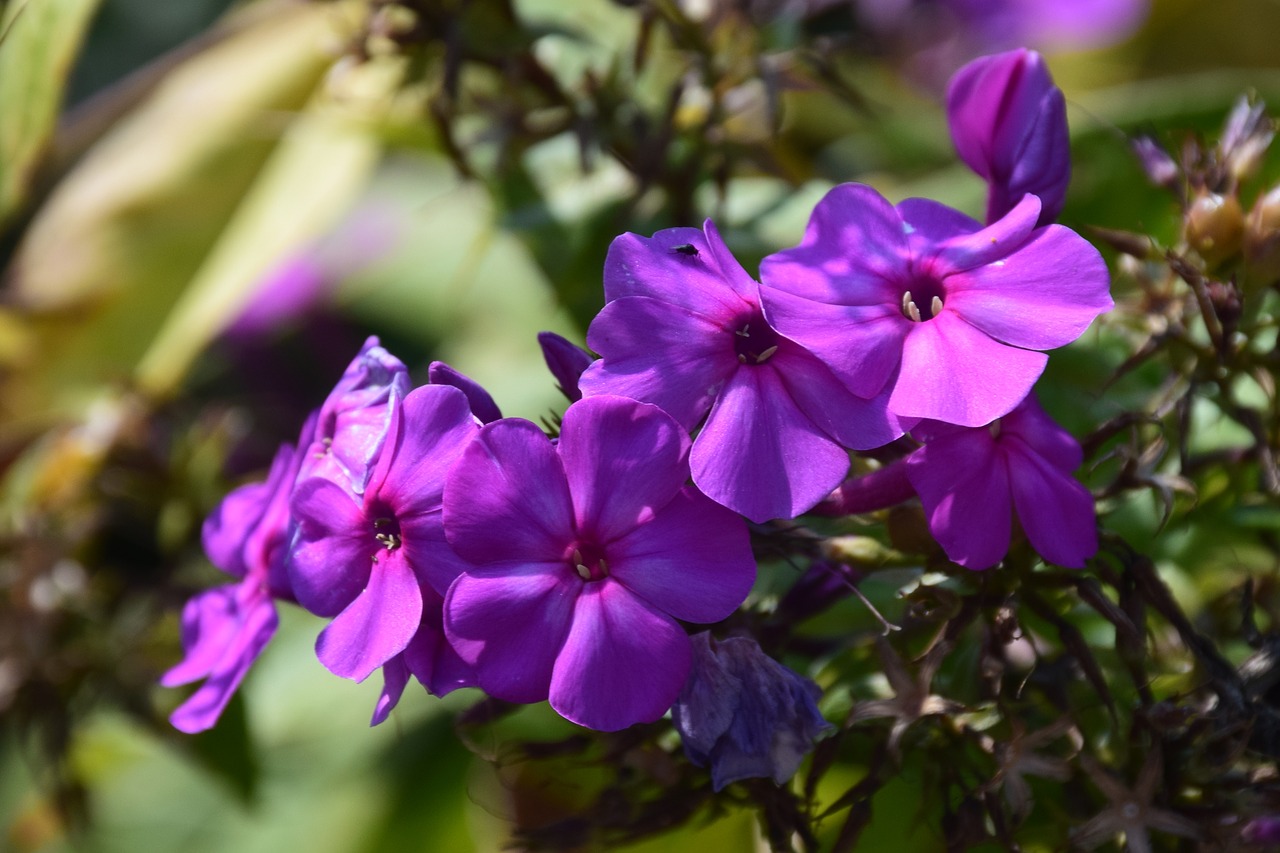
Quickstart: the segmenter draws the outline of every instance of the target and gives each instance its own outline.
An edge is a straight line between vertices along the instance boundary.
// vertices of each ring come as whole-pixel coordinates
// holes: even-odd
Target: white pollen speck
[[[903,224],[903,233],[908,235],[914,233],[916,229],[908,223],[904,221]]]
[[[1002,267],[1006,264],[1004,259],[1000,259],[991,263],[991,266]]]

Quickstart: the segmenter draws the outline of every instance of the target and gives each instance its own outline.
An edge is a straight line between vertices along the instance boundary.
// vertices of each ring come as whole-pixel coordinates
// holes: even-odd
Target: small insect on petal
[[[691,244],[686,244],[675,245],[672,249],[673,252],[689,257],[694,257],[698,256],[699,252],[697,248]]]

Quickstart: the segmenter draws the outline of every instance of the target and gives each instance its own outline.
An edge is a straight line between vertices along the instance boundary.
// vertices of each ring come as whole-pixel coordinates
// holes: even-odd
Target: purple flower
[[[160,683],[169,688],[204,678],[206,682],[170,716],[171,724],[188,734],[212,728],[247,672],[275,633],[279,619],[272,599],[295,600],[282,566],[291,524],[288,501],[301,458],[288,444],[278,450],[265,483],[248,484],[230,492],[204,523],[202,532],[205,551],[215,566],[240,579],[238,583],[214,588],[191,598],[183,608],[181,632],[185,658],[161,677]]]
[[[834,727],[821,716],[815,704],[822,693],[816,684],[766,656],[753,639],[738,637],[715,642],[707,631],[691,637],[694,651],[691,673],[672,709],[673,724],[680,733],[686,755],[698,767],[710,765],[714,789],[718,792],[732,782],[747,778],[766,777],[781,785],[793,776],[817,739]]]
[[[978,428],[964,428],[943,424],[925,424],[912,432],[926,443],[906,460],[908,476],[920,498],[932,533],[952,561],[971,569],[987,569],[1001,560],[1009,549],[1013,509],[1032,546],[1047,561],[1069,568],[1081,568],[1098,548],[1094,503],[1091,495],[1071,474],[1083,462],[1080,444],[1047,415],[1031,395],[1021,405],[993,424]]]
[[[951,79],[947,96],[947,115],[954,143],[960,158],[989,183],[987,222],[992,224],[1011,210],[1029,192],[1041,198],[1040,225],[1052,222],[1062,208],[1070,175],[1070,154],[1064,96],[1055,84],[1038,52],[1020,49],[973,60],[958,71]]]
[[[583,398],[579,387],[579,380],[583,372],[590,366],[594,359],[591,353],[573,344],[563,337],[552,332],[545,331],[538,333],[538,341],[548,368],[558,383],[558,387],[571,403]]]
[[[1280,816],[1274,815],[1267,815],[1250,820],[1241,831],[1241,838],[1247,843],[1253,845],[1280,845]]]
[[[1045,350],[1065,345],[1080,335],[1097,315],[1111,307],[1107,269],[1098,251],[1074,232],[1062,226],[1035,227],[1041,204],[1029,194],[1001,220],[985,228],[966,216],[933,201],[911,198],[894,207],[868,186],[847,183],[831,190],[816,206],[801,244],[763,260],[761,293],[766,315],[776,328],[822,359],[855,394],[869,398],[889,391],[888,410],[900,418],[927,418],[968,426],[982,426],[1007,413],[1027,395],[1046,364]]]
[[[464,661],[475,667],[479,685],[495,698],[524,703],[546,700],[565,718],[592,729],[611,731],[659,718],[672,704],[689,672],[690,639],[676,620],[709,624],[728,617],[750,592],[756,572],[744,521],[687,485],[689,437],[673,419],[657,407],[614,396],[598,396],[576,402],[565,412],[559,442],[554,444],[532,423],[510,418],[485,426],[448,475],[443,496],[446,540],[469,565],[446,595],[444,621],[447,637]]]
[[[379,338],[370,336],[321,407],[314,435],[308,443],[299,481],[321,476],[358,495],[364,492],[372,467],[382,448],[392,413],[409,392],[410,386],[407,370],[400,360],[379,345]]]
[[[587,343],[603,357],[580,377],[583,395],[616,394],[659,405],[690,431],[702,423],[690,457],[693,481],[709,498],[755,521],[800,515],[828,494],[842,479],[850,464],[844,447],[864,449],[880,446],[901,435],[903,428],[886,411],[882,385],[865,394],[852,393],[815,356],[773,329],[762,312],[758,286],[729,253],[710,220],[702,229],[678,228],[659,231],[651,239],[625,233],[613,242],[605,264],[606,305],[590,326]]]
[[[315,614],[334,618],[317,639],[317,656],[334,674],[360,681],[407,649],[418,634],[430,634],[421,641],[436,646],[440,623],[429,621],[431,602],[424,599],[423,587],[431,587],[441,596],[462,566],[445,543],[441,522],[441,495],[446,471],[479,428],[463,392],[448,385],[428,385],[412,391],[392,413],[384,446],[361,499],[333,481],[320,477],[300,482],[293,497],[293,511],[300,527],[290,555],[289,572],[299,604]],[[415,666],[412,651],[402,663],[420,677],[427,669]]]

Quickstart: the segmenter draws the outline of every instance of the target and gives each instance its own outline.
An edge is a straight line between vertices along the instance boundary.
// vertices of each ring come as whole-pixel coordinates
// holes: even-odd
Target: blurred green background
[[[675,205],[672,186],[638,186],[636,170],[599,151],[583,166],[577,127],[556,128],[556,106],[529,102],[525,119],[554,128],[529,146],[503,149],[500,123],[459,126],[477,177],[462,176],[423,93],[441,82],[387,53],[357,64],[348,48],[363,25],[362,3],[275,3],[13,0],[1,7],[9,33],[0,49],[1,224],[7,299],[0,308],[0,362],[6,375],[0,448],[11,467],[4,514],[18,528],[36,507],[64,511],[114,430],[128,430],[140,392],[191,430],[179,447],[182,493],[150,500],[164,564],[180,567],[158,610],[111,609],[112,633],[77,652],[98,662],[128,652],[119,688],[147,684],[176,661],[178,593],[220,581],[190,544],[200,517],[237,478],[259,471],[277,442],[293,440],[303,412],[318,403],[366,334],[378,334],[421,378],[430,359],[443,359],[487,386],[506,414],[540,419],[563,405],[542,365],[534,334],[548,328],[579,342],[601,301],[599,269],[610,238],[624,229],[648,231],[713,215],[749,270],[763,254],[798,242],[813,203],[836,181],[865,180],[893,200],[922,194],[978,215],[984,187],[954,158],[936,91],[909,79],[901,55],[838,56],[843,82],[860,96],[860,107],[815,86],[785,86],[776,105],[745,84],[720,125],[724,147],[688,158],[734,155],[726,170],[691,171],[688,202]],[[412,686],[388,724],[366,728],[380,685],[331,678],[311,652],[320,621],[286,607],[281,628],[217,730],[194,738],[154,726],[186,693],[152,687],[127,700],[93,689],[56,696],[76,721],[65,745],[89,823],[69,826],[48,793],[58,774],[41,746],[6,726],[0,748],[0,848],[17,851],[457,851],[502,849],[516,806],[506,794],[516,766],[477,759],[454,735],[451,716],[477,699],[469,693],[439,701]],[[1110,48],[1049,56],[1050,66],[1069,103],[1075,174],[1063,220],[1175,236],[1178,209],[1146,182],[1125,137],[1149,131],[1175,150],[1183,133],[1215,133],[1236,96],[1247,92],[1280,104],[1280,1],[1157,0],[1139,33]],[[536,0],[514,4],[532,52],[566,81],[623,75],[642,33],[638,10],[603,0]],[[1198,527],[1158,532],[1155,501],[1116,506],[1112,524],[1158,554],[1184,597],[1212,596],[1217,582],[1189,570],[1196,564],[1270,565],[1220,538],[1211,501]],[[1047,407],[1078,433],[1110,414],[1095,392],[1116,362],[1087,339],[1051,361]],[[634,850],[762,850],[750,813],[730,810],[717,820]],[[319,298],[232,334],[225,328],[300,258]],[[884,819],[863,838],[864,849],[940,849],[940,838],[901,835],[914,810],[908,786],[877,800]],[[630,81],[638,115],[662,113],[664,86],[687,70],[678,44],[658,41],[650,65]],[[780,22],[764,28],[758,55],[787,57],[809,34]],[[18,51],[19,27],[51,14],[49,42]],[[70,601],[97,582],[89,565],[71,566],[62,595]],[[696,128],[702,103],[692,82],[672,114]],[[67,92],[55,134],[28,133],[54,105],[63,78]],[[19,674],[13,659],[0,658],[0,712]],[[10,624],[11,646],[39,659],[42,647]],[[502,88],[502,69],[487,83],[496,101]],[[714,45],[732,66],[732,46]]]

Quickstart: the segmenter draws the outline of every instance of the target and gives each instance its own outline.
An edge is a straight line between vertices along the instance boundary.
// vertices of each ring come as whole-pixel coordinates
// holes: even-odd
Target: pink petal
[[[1008,552],[1012,522],[1009,476],[1004,457],[998,452],[988,430],[975,429],[929,443],[908,457],[908,476],[922,503],[932,533],[952,561],[971,569],[984,569],[995,565]]]
[[[1022,526],[1030,542],[1045,560],[1069,568],[1083,568],[1088,558],[1096,554],[1098,543],[1094,501],[1088,490],[1071,476],[1055,468],[1039,455],[1027,452],[1019,442],[1003,442],[1006,448],[1014,503]]]
[[[988,264],[1003,268],[999,262],[1018,251],[1026,244],[1036,228],[1041,209],[1040,199],[1033,195],[1025,195],[1005,216],[979,231],[956,236],[937,244],[929,254],[918,259],[916,268],[921,271],[928,270],[937,278],[948,278],[946,285],[949,299],[955,286],[950,276]]]
[[[870,399],[856,395],[840,382],[827,366],[806,349],[785,340],[768,366],[774,371],[799,411],[816,426],[847,449],[866,450],[880,447],[900,437],[904,431],[904,424],[887,410],[890,388],[886,387]]]
[[[574,501],[577,530],[604,545],[652,518],[681,489],[688,477],[687,453],[691,442],[686,432],[659,407],[616,396],[593,396],[572,405],[564,416],[558,447]]]
[[[649,522],[609,546],[611,578],[657,609],[685,622],[714,623],[726,618],[741,604],[751,589],[757,573],[746,524],[738,516],[689,487],[685,488]]]
[[[727,250],[710,221],[705,231],[691,228],[675,228],[658,231],[649,239],[630,233],[619,236],[611,244],[606,260],[604,274],[606,302],[629,297],[651,297],[700,315],[713,316],[741,311],[743,299],[752,292],[754,282]]]
[[[723,390],[694,445],[691,458],[693,480],[700,490],[715,501],[759,523],[774,518],[794,518],[824,498],[842,481],[849,467],[848,454],[798,411],[773,369],[743,367]]]
[[[1054,224],[1038,231],[1022,248],[1003,263],[987,264],[948,279],[948,307],[960,313],[967,321],[996,339],[1015,346],[1044,350],[1063,346],[1080,336],[1096,316],[1112,308],[1106,265],[1097,250],[1069,229]]]
[[[1034,394],[1030,394],[1023,402],[1007,415],[1001,418],[1000,427],[1003,440],[1007,441],[1015,439],[1024,443],[1031,451],[1045,459],[1064,474],[1072,472],[1083,463],[1083,451],[1078,441],[1050,417],[1039,404]]]
[[[181,638],[185,654],[183,660],[162,675],[159,682],[162,686],[173,688],[208,676],[231,645],[240,629],[240,617],[237,597],[238,585],[226,585],[202,592],[189,599],[183,609],[181,621]]]
[[[505,561],[532,562],[559,560],[573,537],[574,519],[572,502],[561,458],[545,435],[531,422],[506,418],[483,427],[475,440],[467,446],[445,479],[443,520],[447,541],[460,557],[476,565]]]
[[[678,624],[617,584],[604,581],[585,585],[577,600],[570,630],[555,665],[549,696],[552,707],[569,721],[600,731],[616,731],[634,724],[657,720],[671,707],[688,675],[691,658],[690,640]]]
[[[444,624],[446,636],[463,661],[475,668],[478,685],[493,697],[512,702],[536,702],[547,698],[553,667],[569,630],[578,589],[583,588],[579,578],[566,578],[567,567],[561,560],[551,564],[529,564],[478,569],[460,576],[449,589],[444,606]]]
[[[1001,344],[967,323],[953,311],[944,308],[941,314],[929,321],[914,324],[904,343],[902,368],[889,401],[889,410],[901,417],[929,418],[971,427],[984,426],[1009,411],[1025,397],[1043,371],[1048,357],[1043,353],[1019,349]]]
[[[391,658],[403,651],[418,628],[423,605],[416,576],[398,551],[384,551],[378,555],[378,562],[372,567],[367,587],[319,635],[316,646],[317,655],[323,665],[336,675],[361,682]]]

